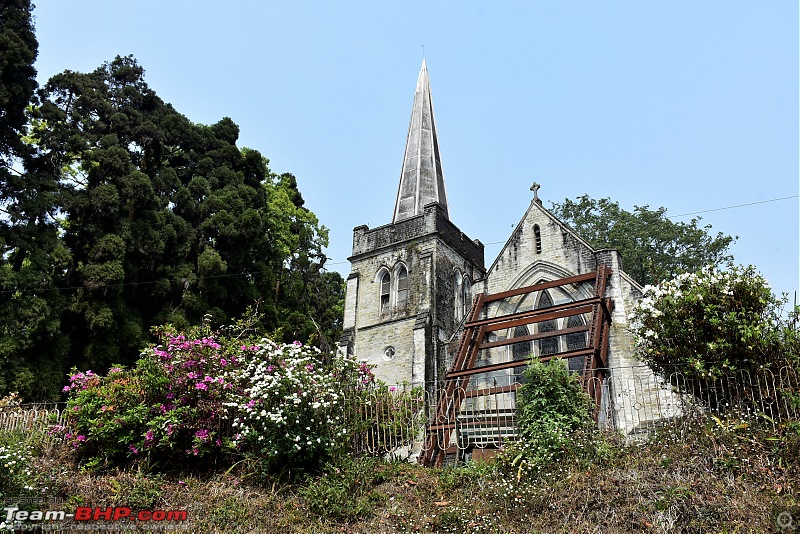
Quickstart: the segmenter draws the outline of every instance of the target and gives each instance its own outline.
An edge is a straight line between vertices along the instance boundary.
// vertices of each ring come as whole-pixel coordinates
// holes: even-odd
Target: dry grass
[[[532,480],[485,465],[462,468],[428,469],[416,465],[365,459],[345,462],[318,475],[294,482],[277,479],[256,480],[244,464],[224,474],[150,473],[135,469],[102,474],[85,473],[70,463],[68,454],[57,447],[40,448],[35,467],[38,487],[65,500],[60,508],[126,506],[134,509],[187,510],[189,519],[184,529],[194,532],[396,533],[403,532],[591,533],[626,532],[774,532],[776,512],[800,505],[800,428],[784,428],[779,432],[745,428],[708,421],[684,433],[664,432],[643,445],[607,447],[601,459],[593,464],[566,461]]]

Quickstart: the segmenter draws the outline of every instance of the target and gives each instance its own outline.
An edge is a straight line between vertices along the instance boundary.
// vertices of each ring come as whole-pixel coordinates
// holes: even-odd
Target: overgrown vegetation
[[[519,479],[539,476],[563,459],[591,459],[595,454],[594,423],[591,416],[593,404],[587,393],[583,390],[576,374],[570,372],[565,361],[557,360],[545,363],[533,357],[524,371],[521,385],[516,394],[516,419],[518,440],[510,444],[501,456],[499,462],[509,475],[515,476]]]
[[[151,338],[149,334],[153,325],[171,324],[183,329],[199,324],[207,314],[213,326],[226,325],[256,301],[263,313],[260,328],[278,342],[299,341],[321,347],[340,336],[344,284],[339,274],[324,270],[328,231],[306,206],[294,175],[274,174],[259,151],[236,146],[240,129],[229,117],[209,126],[194,123],[165,102],[145,82],[143,67],[132,57],[117,57],[88,73],[64,71],[37,89],[33,64],[37,54],[30,0],[13,0],[0,7],[0,37],[4,51],[0,66],[0,381],[0,394],[17,390],[26,400],[57,400],[64,373],[73,366],[103,374],[115,364],[131,367]]]
[[[60,430],[83,467],[107,469],[136,463],[147,470],[164,471],[192,465],[196,469],[227,468],[245,458],[265,475],[314,469],[341,452],[353,438],[345,421],[345,401],[353,402],[375,381],[368,367],[348,358],[322,355],[319,350],[299,343],[277,344],[267,339],[217,335],[206,326],[182,333],[170,328],[159,329],[161,343],[145,350],[133,369],[113,367],[106,376],[74,370],[69,382],[65,424]]]
[[[431,469],[408,463],[369,459],[352,460],[345,457],[326,466],[321,473],[292,481],[278,477],[257,479],[245,462],[225,471],[197,472],[191,469],[156,473],[135,469],[113,470],[103,473],[81,470],[63,460],[68,452],[38,439],[33,449],[27,495],[44,495],[64,502],[22,505],[22,509],[73,509],[77,506],[130,506],[136,509],[172,509],[188,511],[187,531],[200,532],[394,533],[407,532],[543,533],[560,532],[767,532],[775,530],[777,512],[797,509],[800,489],[800,428],[796,423],[774,427],[736,418],[705,418],[673,422],[643,443],[627,445],[613,436],[595,437],[610,444],[600,461],[574,462],[567,454],[554,461],[551,470],[538,476],[512,476],[489,464]],[[31,442],[31,435],[17,434],[3,438],[18,449]]]
[[[736,401],[744,401],[761,392],[758,382],[766,370],[795,373],[800,366],[800,332],[796,325],[798,310],[794,310],[787,316],[783,314],[787,299],[774,296],[767,282],[753,267],[730,267],[726,270],[718,270],[710,266],[698,272],[683,274],[655,286],[645,286],[643,296],[631,313],[630,329],[634,337],[639,357],[658,374],[667,378],[680,377],[672,383],[679,391],[691,394],[707,405],[715,408],[726,403],[733,406]],[[726,387],[722,395],[717,384],[730,376],[738,377],[734,383],[750,381],[745,388]]]

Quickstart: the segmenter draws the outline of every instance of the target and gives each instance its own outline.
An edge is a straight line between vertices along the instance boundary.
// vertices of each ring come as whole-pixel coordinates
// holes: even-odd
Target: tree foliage
[[[634,206],[634,212],[627,211],[608,198],[596,200],[584,195],[573,200],[567,198],[561,203],[553,203],[552,210],[557,217],[570,226],[595,248],[616,248],[621,254],[625,271],[642,285],[651,284],[670,279],[681,273],[694,272],[707,265],[721,265],[732,260],[732,255],[727,251],[736,238],[719,233],[711,235],[711,225],[699,226],[700,218],[693,218],[689,223],[669,221],[664,207],[652,210],[647,206]]]
[[[34,62],[38,54],[38,43],[35,37],[31,14],[33,7],[30,0],[4,0],[0,6],[0,48],[3,52],[0,56],[0,166],[5,167],[9,165],[9,156],[19,153],[21,147],[21,138],[26,122],[25,110],[29,103],[37,86]]]
[[[39,50],[32,24],[32,6],[29,0],[12,0],[1,3],[0,12],[0,147],[0,392],[21,391],[30,396],[38,397],[54,390],[62,380],[68,340],[60,330],[60,315],[65,303],[64,295],[54,289],[63,281],[62,275],[70,254],[59,239],[59,230],[55,220],[57,183],[45,164],[25,142],[27,118],[26,111],[32,100],[37,87],[34,64]]]
[[[51,78],[38,92],[26,133],[18,120],[6,130],[16,136],[19,155],[7,149],[4,154],[22,157],[23,168],[4,171],[0,201],[6,216],[0,220],[0,281],[2,285],[0,363],[10,378],[0,385],[0,390],[19,389],[28,397],[52,397],[59,381],[33,381],[34,362],[45,363],[61,376],[69,367],[108,369],[114,361],[130,366],[148,340],[151,326],[168,323],[185,328],[209,316],[213,325],[227,324],[256,301],[264,317],[260,327],[281,341],[311,341],[318,345],[338,336],[343,285],[340,275],[324,271],[328,231],[305,206],[294,175],[271,173],[267,160],[256,150],[236,147],[240,129],[229,117],[209,126],[193,123],[159,98],[144,80],[144,69],[131,57],[118,57],[90,73],[66,71]],[[15,104],[24,110],[31,94],[29,90]]]

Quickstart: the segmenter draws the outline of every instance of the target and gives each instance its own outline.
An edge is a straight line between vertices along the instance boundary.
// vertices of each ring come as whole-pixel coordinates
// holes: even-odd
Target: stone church
[[[592,272],[605,264],[611,271],[602,291],[613,305],[609,312],[606,367],[620,368],[637,366],[626,329],[626,315],[642,289],[624,270],[617,250],[596,250],[545,208],[538,197],[538,183],[531,187],[531,203],[497,257],[487,266],[482,242],[464,234],[450,218],[427,68],[424,59],[417,82],[398,190],[391,223],[375,228],[360,225],[354,229],[351,274],[347,277],[343,335],[338,350],[374,365],[376,376],[388,384],[408,383],[415,384],[441,382],[450,366],[475,295],[495,294]],[[498,347],[483,356],[485,360],[500,361],[571,350],[586,345],[591,313],[551,319],[534,325],[518,326],[513,333],[494,332],[494,339],[510,336],[531,341]],[[573,283],[535,292],[485,308],[482,314],[492,316],[555,306],[592,297],[591,284]],[[517,378],[520,368],[506,368],[493,373],[495,377]],[[557,337],[543,338],[545,329],[571,332]],[[577,369],[583,364],[575,358],[569,360],[569,367]]]

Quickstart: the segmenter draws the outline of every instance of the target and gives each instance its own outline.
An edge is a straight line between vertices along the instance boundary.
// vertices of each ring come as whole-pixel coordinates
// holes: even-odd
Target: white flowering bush
[[[350,440],[345,417],[347,402],[353,402],[352,395],[364,390],[374,379],[367,366],[345,357],[335,356],[326,363],[318,349],[304,346],[299,342],[282,346],[264,338],[259,344],[248,347],[252,354],[237,378],[243,395],[234,406],[240,415],[233,421],[234,441],[242,449],[267,461],[267,471],[282,468],[315,468],[344,448]]]
[[[0,446],[0,499],[3,499],[20,496],[26,491],[32,490],[31,481],[33,476],[30,467],[32,456],[32,449],[30,446],[20,442],[10,442]]]
[[[707,391],[711,382],[738,372],[757,373],[764,369],[798,365],[798,333],[780,314],[786,300],[774,296],[766,279],[752,267],[731,267],[725,272],[709,266],[697,273],[687,273],[655,286],[645,286],[642,298],[633,309],[629,318],[630,330],[634,338],[639,358],[657,372],[667,377],[680,373],[682,386],[693,392]]]

